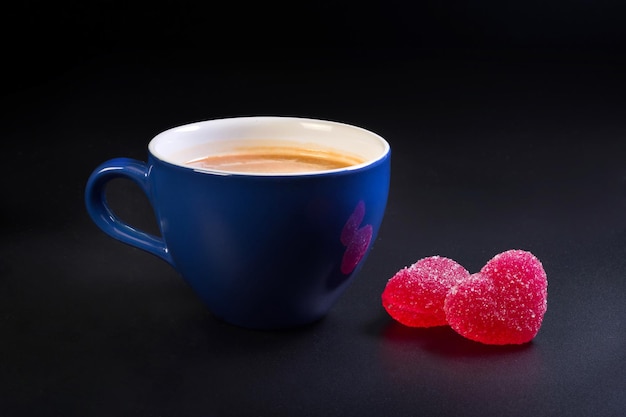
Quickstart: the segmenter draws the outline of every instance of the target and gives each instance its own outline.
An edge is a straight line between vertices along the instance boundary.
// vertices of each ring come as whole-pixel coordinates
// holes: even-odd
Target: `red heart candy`
[[[530,252],[519,250],[511,250],[496,255],[479,272],[458,283],[451,288],[445,299],[444,310],[448,324],[458,333],[467,338],[481,343],[498,345],[526,343],[533,339],[539,331],[547,306],[547,278],[541,262]]]
[[[413,327],[429,327],[446,325],[447,323],[443,308],[446,295],[452,286],[469,276],[469,272],[456,262],[450,259],[438,256],[433,256],[421,259],[412,265],[397,272],[388,282],[382,294],[382,302],[383,306],[391,317],[402,324]]]

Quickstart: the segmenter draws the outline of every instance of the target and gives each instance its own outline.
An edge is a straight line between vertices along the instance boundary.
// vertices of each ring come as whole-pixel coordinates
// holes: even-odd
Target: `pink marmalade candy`
[[[397,321],[407,326],[416,327],[429,327],[447,325],[444,309],[444,301],[451,287],[469,276],[469,272],[453,260],[438,256],[432,256],[418,261],[412,265],[397,272],[388,282],[382,294],[382,304],[390,316]]]
[[[547,278],[541,262],[530,252],[519,250],[510,250],[497,255],[493,258],[477,273],[453,286],[445,298],[444,309],[448,323],[456,332],[469,339],[487,344],[501,345],[510,344],[522,344],[531,341],[539,331],[547,306]]]

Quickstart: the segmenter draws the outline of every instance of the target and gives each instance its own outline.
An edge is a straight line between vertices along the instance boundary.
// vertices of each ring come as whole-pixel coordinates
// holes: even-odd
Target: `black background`
[[[625,6],[605,1],[458,2],[454,1],[334,3],[265,2],[217,4],[167,1],[155,3],[100,1],[24,3],[2,6],[1,148],[0,367],[0,416],[336,416],[340,415],[621,416],[626,408],[626,191]],[[288,115],[328,119],[359,125],[383,135],[392,145],[392,183],[387,213],[376,243],[360,275],[324,320],[300,330],[284,332],[253,332],[218,322],[199,302],[176,273],[161,260],[108,238],[87,218],[82,199],[87,177],[100,162],[120,155],[145,160],[149,140],[161,130],[193,121],[242,115]],[[381,307],[380,294],[395,271],[431,254],[452,257],[474,273],[495,254],[512,248],[528,249],[543,261],[549,280],[548,311],[535,341],[524,346],[493,347],[467,341],[447,328],[410,329],[393,322]],[[146,198],[134,185],[121,181],[110,184],[109,199],[120,216],[143,230],[156,231],[156,222]]]

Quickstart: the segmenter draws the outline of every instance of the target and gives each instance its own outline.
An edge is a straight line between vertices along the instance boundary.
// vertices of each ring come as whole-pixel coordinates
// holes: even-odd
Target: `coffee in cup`
[[[360,157],[337,153],[330,150],[319,150],[303,147],[290,146],[289,142],[281,145],[267,146],[256,146],[242,147],[235,152],[223,154],[215,154],[188,161],[187,164],[193,167],[211,170],[220,170],[232,172],[265,173],[297,173],[323,171],[345,168],[352,165],[356,165],[365,162]]]

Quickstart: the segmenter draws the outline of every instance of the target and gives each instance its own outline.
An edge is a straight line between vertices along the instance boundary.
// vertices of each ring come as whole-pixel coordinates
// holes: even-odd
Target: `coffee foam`
[[[212,153],[204,157],[193,159],[185,163],[191,166],[202,169],[246,173],[294,173],[326,171],[345,168],[363,163],[363,159],[356,156],[337,152],[331,149],[325,150],[296,146],[257,146],[240,146],[228,153]]]

